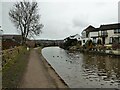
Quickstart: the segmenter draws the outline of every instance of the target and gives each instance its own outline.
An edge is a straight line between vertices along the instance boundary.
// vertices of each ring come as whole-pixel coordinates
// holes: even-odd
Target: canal
[[[117,57],[105,56],[96,55],[90,54],[85,54],[78,52],[70,52],[65,50],[58,47],[47,47],[42,49],[42,54],[47,61],[54,69],[58,74],[65,82],[70,88],[118,88],[120,85],[120,61]]]

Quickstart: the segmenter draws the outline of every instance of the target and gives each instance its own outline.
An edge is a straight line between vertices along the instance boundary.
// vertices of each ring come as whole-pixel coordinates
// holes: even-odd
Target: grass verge
[[[21,47],[21,49],[19,53],[20,54],[16,54],[14,59],[13,59],[4,66],[2,70],[2,87],[3,89],[10,88],[17,88],[22,77],[28,62],[29,51],[27,51],[25,47]]]

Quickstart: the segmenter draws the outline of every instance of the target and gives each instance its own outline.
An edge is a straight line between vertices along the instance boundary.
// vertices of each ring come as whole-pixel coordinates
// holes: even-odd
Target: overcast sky
[[[39,12],[41,15],[41,22],[44,26],[44,28],[42,30],[43,33],[39,36],[36,37],[36,39],[63,39],[68,36],[76,34],[80,34],[81,35],[82,30],[86,28],[87,26],[92,25],[95,27],[99,27],[102,24],[106,24],[117,23],[118,21],[118,2],[119,0],[80,0],[59,0],[41,0],[37,3],[39,3]],[[1,3],[0,4],[0,27],[2,24],[2,29],[3,29],[5,34],[9,34],[8,33],[12,34],[19,33],[14,26],[14,25],[10,20],[8,14],[9,11],[12,7],[14,3],[12,2],[8,2],[8,0],[5,3],[5,1]],[[1,23],[1,19],[2,17],[2,21]],[[12,0],[9,0],[10,1]]]

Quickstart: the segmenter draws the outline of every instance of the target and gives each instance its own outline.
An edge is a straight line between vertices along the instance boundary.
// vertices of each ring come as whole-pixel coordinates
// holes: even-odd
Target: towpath
[[[62,81],[60,78],[54,71],[51,67],[45,60],[42,56],[41,54],[38,54],[37,49],[36,47],[34,50],[33,48],[30,52],[30,55],[28,60],[29,60],[26,70],[26,72],[25,72],[20,84],[20,88],[67,88],[67,87]]]

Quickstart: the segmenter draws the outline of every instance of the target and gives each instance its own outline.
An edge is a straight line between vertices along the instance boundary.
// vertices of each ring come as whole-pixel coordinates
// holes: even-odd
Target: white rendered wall
[[[111,36],[112,37],[114,34],[114,30],[107,30],[108,34],[108,37],[105,38],[105,44],[109,44],[109,40]]]
[[[93,37],[98,36],[98,32],[90,32],[89,38]]]

